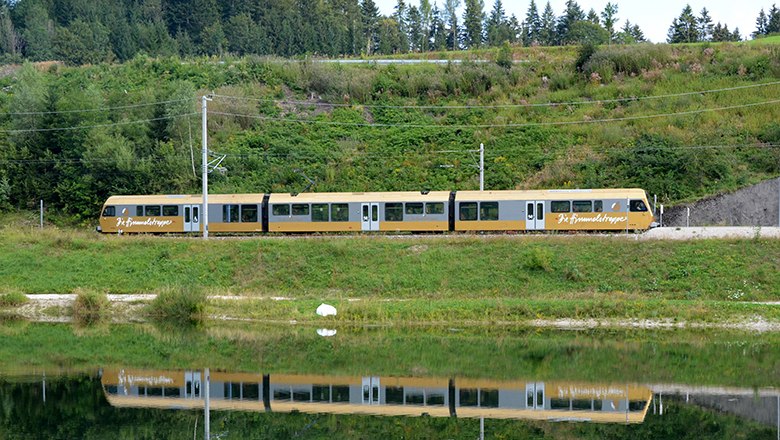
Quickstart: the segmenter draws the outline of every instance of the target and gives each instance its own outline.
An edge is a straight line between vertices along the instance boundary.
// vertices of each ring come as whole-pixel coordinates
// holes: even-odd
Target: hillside
[[[226,174],[212,174],[211,192],[301,191],[307,183],[302,173],[316,181],[313,191],[352,191],[468,189],[479,187],[474,150],[483,142],[486,148],[485,180],[487,189],[639,186],[668,204],[692,199],[778,176],[780,163],[779,85],[780,47],[772,44],[723,44],[605,46],[591,51],[575,47],[516,47],[468,52],[426,53],[424,57],[452,59],[448,64],[344,64],[264,58],[186,59],[137,57],[126,63],[71,67],[56,63],[7,66],[1,79],[0,204],[7,208],[35,208],[41,198],[49,208],[80,220],[93,220],[107,194],[199,192],[200,95],[215,93],[209,105],[210,149],[225,155]]]

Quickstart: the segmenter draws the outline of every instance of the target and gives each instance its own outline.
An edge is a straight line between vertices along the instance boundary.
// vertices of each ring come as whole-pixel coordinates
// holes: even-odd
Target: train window
[[[472,221],[477,220],[477,202],[461,202],[460,205],[460,212],[459,219],[462,221]]]
[[[630,211],[633,212],[645,212],[649,210],[643,200],[631,200],[630,203]]]
[[[332,402],[350,402],[350,390],[349,386],[333,385],[331,386],[332,394]]]
[[[444,204],[440,202],[436,202],[438,203],[426,203],[425,208],[425,210],[426,214],[430,214],[434,215],[439,214],[444,214]]]
[[[241,205],[241,222],[258,222],[258,210],[257,205]]]
[[[403,203],[385,203],[385,221],[403,221]]]
[[[497,408],[499,405],[499,393],[497,389],[480,389],[480,407],[486,407]]]
[[[116,212],[116,208],[113,206],[106,206],[102,214],[102,216],[107,217],[111,217],[115,216]]]
[[[138,205],[137,207],[136,205],[136,216],[142,216],[144,215],[143,206]]]
[[[150,205],[144,207],[144,211],[146,216],[160,216],[161,214],[161,209],[159,205]]]
[[[239,221],[239,205],[223,205],[223,222],[228,223],[234,223]]]
[[[485,221],[493,221],[499,219],[499,207],[498,202],[480,202],[480,220]]]
[[[179,210],[178,206],[174,205],[163,205],[162,210],[162,215],[165,216],[178,216],[179,214]]]
[[[272,215],[277,216],[290,216],[290,204],[273,204],[272,207]],[[296,205],[299,206],[306,206],[308,209],[308,205]]]
[[[478,398],[479,390],[475,388],[461,388],[459,391],[460,402],[460,406],[466,407],[467,406],[478,406]]]
[[[593,202],[594,209],[592,210],[595,212],[603,212],[603,201],[599,200]]]
[[[339,204],[333,203],[335,204],[331,204],[331,220],[335,222],[344,222],[349,221],[349,204]]]
[[[551,212],[556,213],[565,213],[570,212],[570,202],[568,201],[552,201],[551,204]]]
[[[616,202],[611,205],[611,209],[616,212],[621,210],[621,204],[618,202]]]
[[[422,215],[424,211],[423,210],[423,203],[406,203],[405,206],[405,213],[408,215]]]
[[[309,215],[309,205],[307,204],[292,204],[292,215]]]
[[[576,213],[583,213],[592,212],[592,202],[590,201],[576,201],[572,202],[572,211]]]
[[[288,389],[283,389],[279,388],[281,389],[275,389],[273,393],[273,400],[276,401],[290,401],[291,399],[291,391]]]
[[[399,387],[387,386],[385,389],[385,402],[388,404],[403,404],[404,391],[404,387]]]
[[[313,222],[328,222],[329,220],[328,204],[311,204],[311,218]]]
[[[426,398],[426,405],[431,405],[429,406],[437,405],[439,406],[444,405],[444,395],[440,393],[427,393]]]
[[[312,402],[330,402],[330,387],[327,385],[312,385]]]

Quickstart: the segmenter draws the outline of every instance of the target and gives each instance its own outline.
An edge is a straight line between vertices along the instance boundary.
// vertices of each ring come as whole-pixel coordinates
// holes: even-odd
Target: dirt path
[[[514,326],[524,325],[541,328],[578,329],[613,328],[658,330],[665,329],[721,329],[760,332],[780,332],[780,322],[768,321],[756,317],[744,322],[687,322],[671,319],[616,319],[612,318],[596,319],[539,319],[523,321],[461,322],[420,322],[419,325]],[[76,294],[39,294],[27,296],[29,301],[11,312],[33,322],[72,322],[72,316],[69,310],[76,298]],[[112,322],[120,323],[144,321],[142,310],[144,306],[156,298],[157,294],[128,294],[124,295],[106,295],[112,304]],[[247,321],[283,325],[297,323],[294,321],[283,321],[268,319],[257,320],[227,315],[212,315],[208,318],[219,321]],[[256,297],[215,295],[208,298],[215,300],[292,301],[296,298],[282,297]],[[751,302],[751,304],[760,304],[772,307],[780,306],[780,302]],[[349,325],[349,322],[329,322],[329,325]],[[358,301],[361,299],[349,299],[349,301]],[[311,318],[315,318],[313,310]]]

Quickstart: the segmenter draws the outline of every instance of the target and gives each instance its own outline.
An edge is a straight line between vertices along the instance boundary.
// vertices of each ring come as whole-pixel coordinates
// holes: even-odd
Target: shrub
[[[552,272],[552,254],[548,249],[542,248],[534,248],[527,256],[527,258],[524,263],[525,268],[529,270],[536,271]]]
[[[86,325],[96,324],[102,321],[106,318],[106,314],[110,306],[108,299],[105,293],[89,290],[79,290],[73,306],[73,312],[74,320],[78,323]]]
[[[23,293],[19,292],[10,292],[0,296],[0,307],[17,307],[27,302],[28,298]]]
[[[205,311],[208,299],[206,293],[199,289],[188,289],[183,287],[176,289],[166,290],[158,294],[148,308],[148,312],[151,318],[161,322],[165,322],[170,324],[187,325],[197,325],[202,323],[205,319]]]

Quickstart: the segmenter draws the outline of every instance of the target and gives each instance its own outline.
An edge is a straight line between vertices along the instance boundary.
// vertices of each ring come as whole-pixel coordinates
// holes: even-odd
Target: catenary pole
[[[207,132],[207,103],[209,99],[205,94],[202,98],[202,195],[203,201],[201,221],[203,236],[203,240],[208,239],[208,148],[207,143],[208,139]]]
[[[480,191],[484,191],[484,145],[482,142],[480,145]]]

